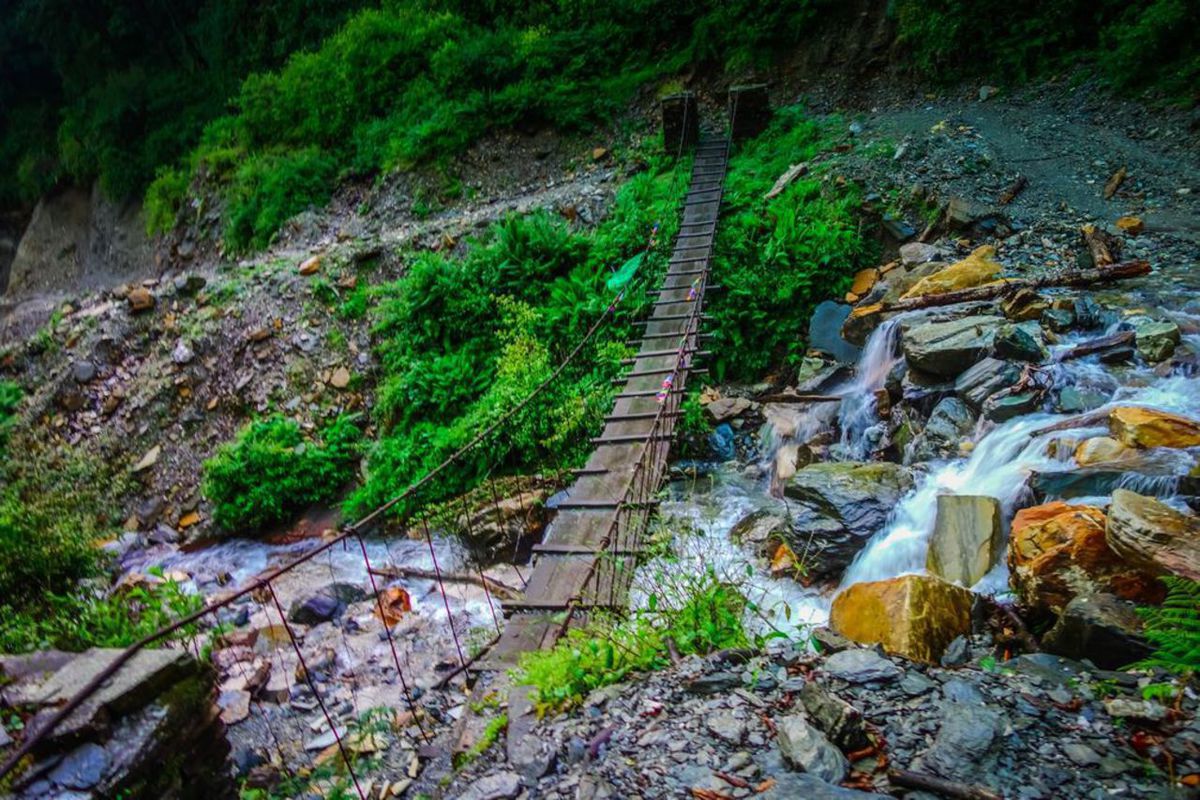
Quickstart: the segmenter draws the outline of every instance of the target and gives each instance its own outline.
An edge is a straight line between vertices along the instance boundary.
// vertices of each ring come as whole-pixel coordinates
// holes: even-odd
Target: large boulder
[[[1149,656],[1152,650],[1142,634],[1143,621],[1135,611],[1134,605],[1111,594],[1098,594],[1077,597],[1067,604],[1054,627],[1043,638],[1041,644],[1045,651],[1077,660],[1087,659],[1102,669],[1120,669]]]
[[[451,507],[457,510],[469,509],[469,513],[459,513],[453,521],[459,536],[477,560],[486,565],[523,557],[529,553],[534,545],[542,540],[546,527],[553,517],[552,502],[553,484],[536,477],[513,477],[489,483],[458,501],[452,501]]]
[[[808,773],[828,783],[837,784],[845,778],[849,768],[849,762],[838,748],[834,745],[802,715],[796,714],[776,719],[777,736],[780,752],[786,762],[795,769]]]
[[[1179,326],[1175,322],[1168,320],[1155,320],[1147,318],[1134,322],[1135,344],[1137,350],[1147,361],[1155,363],[1163,361],[1171,357],[1181,340],[1181,334]]]
[[[996,331],[1004,322],[1003,318],[989,315],[974,315],[944,322],[932,322],[917,326],[907,331],[902,342],[904,354],[910,366],[931,374],[946,377],[955,377],[987,355],[992,348]]]
[[[1001,266],[995,259],[995,246],[985,245],[976,249],[966,258],[920,280],[904,294],[904,298],[943,294],[950,292],[982,285],[993,281],[1001,270]]]
[[[930,540],[926,565],[928,571],[952,583],[971,587],[984,577],[997,560],[1002,540],[1000,501],[992,497],[967,495],[940,495],[937,499],[937,514],[933,533]]]
[[[906,575],[898,578],[852,585],[835,596],[829,621],[834,630],[853,641],[865,644],[881,644],[887,652],[930,664],[938,663],[946,647],[957,637],[970,633],[973,596],[968,590],[928,575]]]
[[[1081,467],[1088,467],[1100,465],[1111,464],[1127,457],[1130,449],[1121,442],[1110,437],[1099,436],[1089,438],[1078,444],[1074,450],[1073,455],[1077,464]]]
[[[960,445],[970,434],[976,422],[974,415],[965,403],[956,397],[947,397],[940,400],[934,408],[926,424],[905,453],[906,463],[913,463],[957,456],[960,450]]]
[[[808,555],[807,574],[814,581],[838,577],[872,536],[883,527],[895,506],[913,486],[912,474],[903,466],[887,462],[827,462],[809,465],[797,471],[784,488],[785,496],[791,500],[792,524],[788,540],[795,552]]]
[[[954,384],[955,393],[969,406],[977,411],[982,409],[985,403],[991,396],[1016,384],[1022,374],[1020,368],[1014,363],[995,358],[988,357],[977,361],[957,377]]]
[[[1040,328],[1026,324],[1010,324],[1002,325],[998,330],[994,343],[995,354],[1001,358],[1038,363],[1048,358],[1048,352],[1043,342]]]
[[[1120,557],[1130,564],[1156,574],[1174,574],[1193,580],[1200,580],[1200,519],[1192,515],[1182,513],[1156,499],[1118,488],[1113,493],[1107,520],[1106,539],[1108,546]]]
[[[1200,446],[1200,422],[1175,414],[1137,406],[1116,407],[1109,413],[1109,426],[1112,437],[1127,446],[1144,448],[1159,447],[1182,448]]]
[[[1106,518],[1102,509],[1056,501],[1020,510],[1013,518],[1009,543],[1008,558],[1011,585],[1023,604],[1036,614],[1043,617],[1060,614],[1070,601],[1077,596],[1110,593],[1129,600],[1154,601],[1162,598],[1162,586],[1151,573],[1129,565],[1108,547],[1106,540]]]

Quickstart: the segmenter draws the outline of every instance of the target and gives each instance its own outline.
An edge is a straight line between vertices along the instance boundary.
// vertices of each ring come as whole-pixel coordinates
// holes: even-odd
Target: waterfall
[[[855,460],[861,460],[867,457],[883,433],[877,416],[876,393],[884,388],[888,376],[902,357],[899,352],[900,317],[895,317],[884,322],[871,333],[855,371],[855,377],[836,391],[843,396],[838,412],[838,422],[841,433],[840,446],[844,457]]]

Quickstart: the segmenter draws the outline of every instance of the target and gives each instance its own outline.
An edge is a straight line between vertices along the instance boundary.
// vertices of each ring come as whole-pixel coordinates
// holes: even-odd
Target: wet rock
[[[68,753],[49,775],[50,781],[57,786],[79,790],[89,790],[94,788],[101,780],[108,769],[110,761],[108,754],[103,747],[94,743],[86,743]]]
[[[994,422],[1000,423],[1038,411],[1042,405],[1042,394],[1032,391],[1012,393],[1007,389],[992,396],[985,400],[982,409],[983,416]]]
[[[542,539],[546,527],[552,519],[557,499],[564,495],[550,496],[554,486],[531,476],[499,480],[468,497],[465,506],[470,509],[469,514],[460,514],[455,519],[459,538],[465,543],[475,558],[485,565],[489,565],[527,554],[534,543]]]
[[[708,437],[708,442],[710,449],[716,458],[723,461],[729,461],[736,458],[736,450],[734,444],[734,432],[731,426],[726,423],[718,426]]]
[[[367,593],[360,587],[354,584],[338,582],[326,586],[310,597],[293,602],[288,614],[289,620],[297,624],[314,625],[329,621],[342,612],[347,604],[366,599]]]
[[[1134,323],[1135,337],[1135,345],[1138,352],[1145,360],[1154,363],[1163,361],[1171,357],[1181,340],[1181,334],[1179,326],[1174,321],[1143,318]]]
[[[912,242],[902,245],[899,249],[899,255],[902,264],[907,267],[926,263],[932,261],[940,261],[945,255],[941,248],[933,244],[918,242]]]
[[[788,542],[794,551],[809,553],[809,577],[814,580],[840,574],[876,531],[883,526],[896,503],[912,486],[912,476],[904,466],[886,462],[829,462],[809,465],[797,471],[784,488],[784,495],[795,502],[792,508],[793,518]]]
[[[1125,445],[1113,438],[1100,436],[1087,439],[1078,445],[1073,454],[1077,464],[1082,467],[1113,463],[1120,460],[1130,450]]]
[[[943,322],[934,322],[922,324],[907,331],[902,342],[903,351],[910,366],[933,375],[955,377],[987,355],[991,351],[996,331],[1003,322],[1001,317],[979,315]]]
[[[841,331],[851,310],[850,305],[825,300],[815,308],[809,324],[809,347],[827,353],[839,362],[846,363],[855,363],[861,353],[861,348],[844,340]]]
[[[779,543],[784,541],[790,528],[790,523],[787,518],[768,509],[759,509],[744,517],[731,528],[730,535],[733,540],[751,548],[760,555],[767,556],[776,549]]]
[[[1200,422],[1178,415],[1143,407],[1127,406],[1113,409],[1109,416],[1110,432],[1113,438],[1130,447],[1150,448],[1155,447],[1182,448],[1200,446]]]
[[[1012,522],[1008,554],[1011,585],[1023,604],[1036,614],[1047,616],[1060,614],[1075,596],[1112,593],[1131,600],[1152,601],[1162,596],[1161,584],[1150,573],[1131,566],[1110,549],[1106,541],[1106,517],[1102,509],[1057,501],[1017,511]]]
[[[939,401],[933,410],[927,423],[915,439],[906,453],[906,463],[912,463],[956,456],[959,452],[961,443],[968,437],[975,424],[975,416],[964,402],[956,397],[946,397]]]
[[[982,409],[987,399],[993,395],[1014,385],[1020,379],[1021,369],[1011,362],[989,357],[977,362],[957,377],[954,384],[954,390],[969,407],[976,410]]]
[[[949,266],[919,281],[902,296],[907,299],[920,296],[944,294],[950,292],[979,286],[994,280],[1001,270],[1001,266],[995,259],[995,246],[985,245],[973,251],[968,257]]]
[[[844,779],[849,769],[849,763],[843,754],[801,715],[789,715],[776,720],[778,743],[783,759],[794,768],[807,773],[827,783],[836,784]]]
[[[1050,330],[1057,333],[1064,333],[1070,330],[1075,324],[1075,315],[1073,309],[1057,308],[1052,307],[1044,311],[1041,318],[1042,324]]]
[[[1030,288],[1022,288],[1001,302],[1001,310],[1006,318],[1015,322],[1035,321],[1041,319],[1043,314],[1049,307],[1049,303],[1040,295]]]
[[[853,684],[884,682],[890,682],[899,677],[904,671],[893,662],[881,656],[874,649],[850,648],[833,654],[825,661],[824,670],[827,674]]]
[[[1121,669],[1149,655],[1153,651],[1142,636],[1143,622],[1132,605],[1109,593],[1076,597],[1066,606],[1054,627],[1043,637],[1042,646],[1046,651],[1077,660],[1087,659],[1103,669]]]
[[[863,644],[881,644],[887,652],[927,663],[937,663],[947,645],[958,636],[970,633],[973,596],[968,590],[927,575],[906,575],[895,579],[855,584],[841,591],[833,601],[830,617],[831,626],[844,636]]]
[[[927,553],[926,570],[948,581],[969,588],[983,578],[997,560],[1002,540],[1000,504],[996,499],[988,496],[954,495],[939,495],[937,499],[937,511],[935,525]]]
[[[1182,513],[1155,499],[1122,489],[1113,492],[1107,520],[1106,541],[1113,552],[1130,564],[1154,573],[1174,574],[1193,580],[1200,580],[1200,519],[1192,515]]]
[[[861,712],[851,704],[841,699],[814,682],[809,681],[801,690],[799,698],[810,720],[841,750],[851,752],[867,746],[868,742]]]
[[[1014,324],[1005,324],[998,329],[995,340],[994,349],[995,355],[1000,358],[1037,363],[1044,361],[1048,356],[1048,352],[1042,342],[1023,326]]]

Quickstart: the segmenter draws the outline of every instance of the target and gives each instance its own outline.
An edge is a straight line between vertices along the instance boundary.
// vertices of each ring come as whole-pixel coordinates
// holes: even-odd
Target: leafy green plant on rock
[[[338,417],[323,430],[319,440],[308,440],[296,421],[278,415],[251,423],[204,464],[203,493],[213,504],[214,521],[226,531],[257,532],[269,525],[287,521],[310,505],[334,500],[353,476],[361,448],[361,433],[353,417],[344,415]]]

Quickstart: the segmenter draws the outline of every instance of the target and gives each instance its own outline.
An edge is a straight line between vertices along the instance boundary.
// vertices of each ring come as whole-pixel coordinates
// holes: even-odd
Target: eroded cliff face
[[[4,300],[16,303],[39,295],[76,292],[149,277],[155,270],[152,245],[146,236],[140,203],[118,203],[108,199],[96,184],[90,189],[70,187],[44,197],[34,209],[23,231],[17,235],[8,269],[4,270],[4,250],[13,233],[10,227],[0,230],[0,285],[4,290]]]

